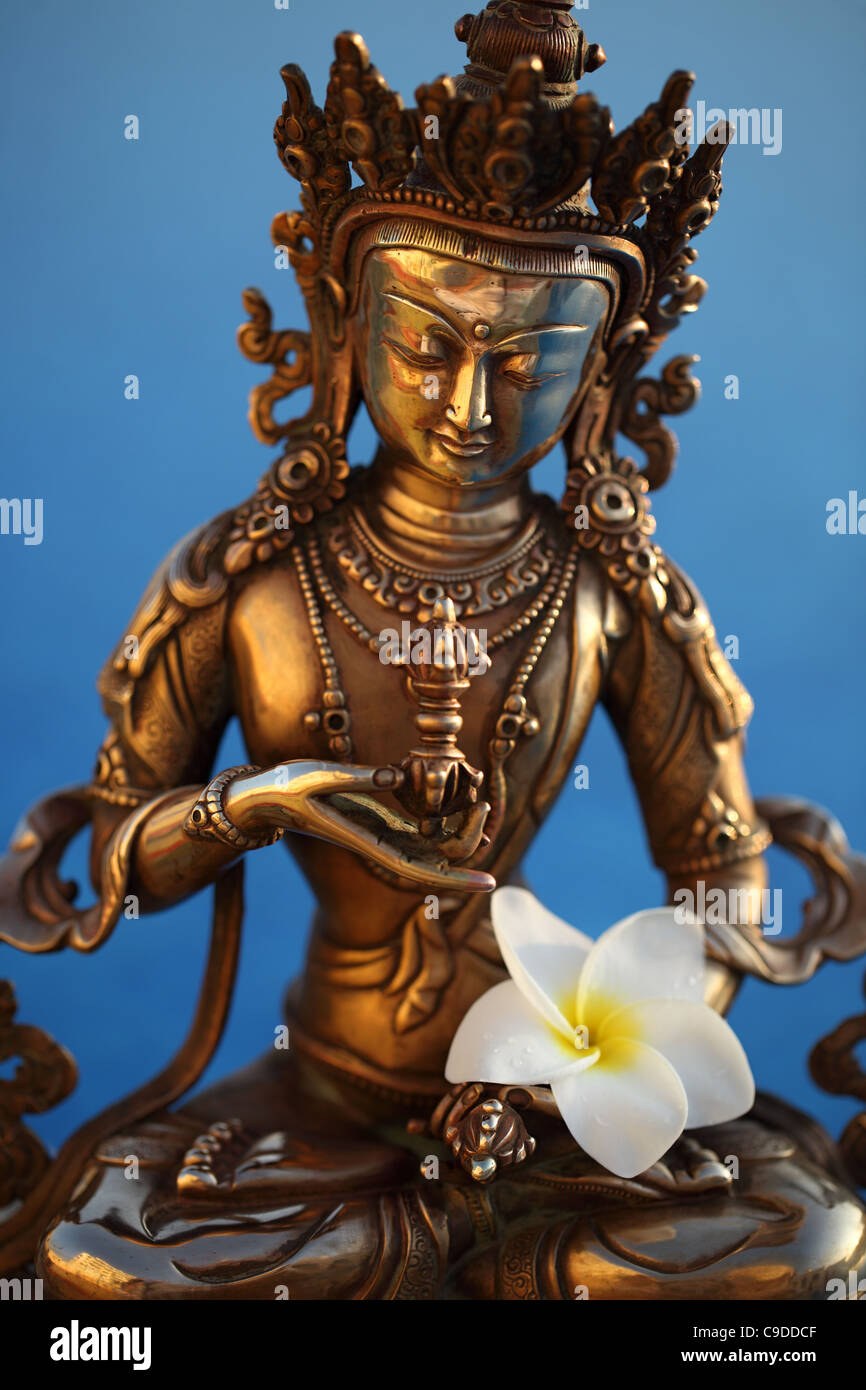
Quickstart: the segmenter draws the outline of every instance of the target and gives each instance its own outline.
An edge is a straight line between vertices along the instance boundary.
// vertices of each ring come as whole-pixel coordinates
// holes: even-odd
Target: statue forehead
[[[599,321],[610,303],[610,291],[603,282],[587,277],[524,274],[500,270],[423,249],[380,248],[367,255],[364,276],[376,295],[397,294],[452,318],[482,319],[492,326],[500,322],[530,323],[540,321],[561,323]]]

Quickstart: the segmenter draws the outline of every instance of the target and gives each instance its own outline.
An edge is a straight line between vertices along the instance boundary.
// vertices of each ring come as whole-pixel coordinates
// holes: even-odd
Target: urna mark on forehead
[[[368,314],[370,294],[386,302],[378,307],[417,306],[457,329],[498,331],[549,328],[594,330],[605,316],[612,299],[607,285],[597,279],[579,275],[527,274],[490,267],[420,249],[408,248],[378,249],[367,255],[364,273]]]

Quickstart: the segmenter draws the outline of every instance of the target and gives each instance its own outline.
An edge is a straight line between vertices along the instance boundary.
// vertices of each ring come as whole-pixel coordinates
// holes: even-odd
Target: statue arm
[[[90,853],[91,880],[98,893],[105,882],[105,859],[117,845],[125,823],[140,817],[128,858],[125,891],[136,896],[142,911],[159,910],[207,886],[238,857],[236,852],[215,840],[191,839],[182,829],[211,774],[218,746],[231,713],[224,656],[225,597],[216,603],[190,612],[154,647],[146,661],[124,653],[140,653],[146,631],[141,618],[147,598],[130,625],[132,629],[104,669],[99,683],[110,726],[98,756],[92,785],[93,811]]]
[[[700,595],[671,562],[665,561],[672,579],[667,605],[659,611],[633,605],[620,593],[611,594],[607,623],[609,655],[604,701],[624,748],[641,807],[653,860],[666,876],[669,902],[734,904],[738,926],[760,923],[766,871],[763,854],[772,839],[753,803],[744,768],[744,732],[752,711],[752,702],[724,656]]]
[[[132,659],[125,657],[123,641],[99,682],[112,726],[101,751],[92,788],[94,807],[90,873],[97,891],[116,906],[121,896],[135,895],[142,911],[160,910],[208,886],[247,850],[271,844],[287,830],[315,836],[348,848],[425,887],[488,891],[495,885],[490,875],[458,866],[479,839],[483,817],[479,808],[467,829],[468,847],[459,836],[441,847],[423,842],[414,822],[376,802],[374,794],[392,791],[404,780],[400,770],[295,759],[267,768],[230,769],[218,779],[223,833],[214,834],[214,819],[203,800],[224,729],[233,712],[231,663],[227,637],[229,598],[224,594],[215,602],[189,611],[160,635],[157,645],[138,644]],[[148,632],[163,619],[147,595],[131,627]],[[195,825],[195,816],[205,816],[203,829]]]

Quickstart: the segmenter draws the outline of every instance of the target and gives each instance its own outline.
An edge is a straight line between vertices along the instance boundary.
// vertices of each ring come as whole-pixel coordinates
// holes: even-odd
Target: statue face
[[[586,279],[518,275],[489,269],[422,250],[377,250],[366,258],[356,341],[364,395],[373,424],[386,445],[413,466],[449,485],[481,487],[521,473],[538,461],[561,436],[572,415],[589,355],[606,317],[611,293],[602,282]]]

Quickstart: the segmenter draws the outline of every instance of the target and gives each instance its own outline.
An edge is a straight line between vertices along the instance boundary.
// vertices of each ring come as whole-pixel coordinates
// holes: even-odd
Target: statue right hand
[[[223,805],[229,818],[242,832],[253,835],[277,826],[321,839],[350,850],[421,886],[467,892],[489,892],[496,886],[491,874],[455,866],[441,843],[421,836],[414,822],[375,801],[375,793],[390,793],[403,783],[403,772],[391,766],[377,768],[309,760],[288,761],[261,772],[238,777],[226,788]],[[467,858],[481,838],[486,807],[480,803],[467,818],[467,828],[459,839]]]

